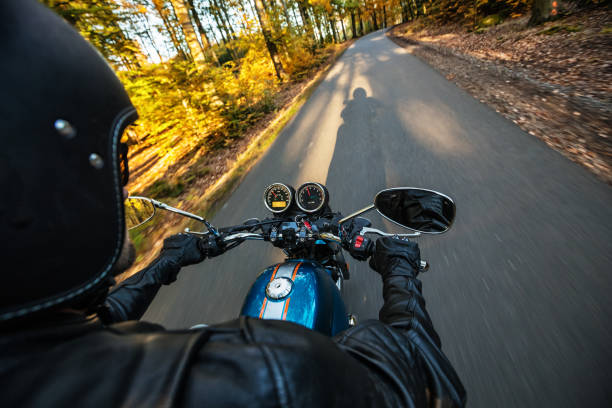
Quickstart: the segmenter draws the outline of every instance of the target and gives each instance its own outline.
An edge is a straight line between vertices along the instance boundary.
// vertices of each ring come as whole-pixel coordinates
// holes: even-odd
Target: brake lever
[[[385,233],[382,231],[373,228],[365,227],[360,231],[360,235],[364,235],[366,233],[373,233],[384,236],[390,236],[397,237],[402,239],[412,237],[417,237],[421,235],[421,233],[417,232],[409,234],[393,234]],[[419,266],[419,272],[427,272],[429,269],[429,263],[421,259]]]
[[[416,232],[407,234],[401,234],[387,233],[377,229],[368,227],[363,227],[360,232],[359,235],[364,235],[368,233],[376,234],[382,236],[386,236],[402,238],[409,238],[418,237],[422,234],[420,232]]]

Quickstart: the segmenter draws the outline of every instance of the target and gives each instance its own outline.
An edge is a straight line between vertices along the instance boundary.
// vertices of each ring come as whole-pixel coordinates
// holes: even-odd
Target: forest
[[[276,94],[286,85],[301,80],[320,65],[334,45],[379,29],[418,19],[435,23],[464,23],[468,31],[501,19],[512,18],[533,11],[531,23],[538,23],[556,14],[557,1],[547,0],[181,0],[42,0],[76,28],[108,61],[119,75],[140,115],[139,122],[127,132],[127,143],[132,146],[133,190],[161,198],[177,196],[198,174],[188,174],[181,179],[165,174],[163,170],[186,158],[193,160],[219,150],[227,149],[264,115],[279,108]],[[207,169],[194,169],[196,173]]]
[[[478,33],[486,27],[519,17],[531,16],[527,25],[536,25],[563,14],[563,4],[553,0],[198,0],[40,0],[78,30],[106,59],[118,74],[139,114],[139,120],[123,135],[130,148],[130,193],[160,199],[178,206],[186,205],[184,198],[191,197],[214,184],[227,170],[220,162],[235,159],[237,150],[244,150],[245,136],[260,124],[263,118],[277,112],[292,99],[279,96],[309,78],[353,39],[374,31],[416,21],[423,26],[452,24],[470,32]],[[151,248],[154,237],[139,246],[144,251]],[[595,0],[577,0],[582,6],[602,2]],[[196,182],[205,178],[209,179],[205,185]],[[137,234],[133,236],[137,244],[142,237]],[[206,212],[206,208],[195,209]]]

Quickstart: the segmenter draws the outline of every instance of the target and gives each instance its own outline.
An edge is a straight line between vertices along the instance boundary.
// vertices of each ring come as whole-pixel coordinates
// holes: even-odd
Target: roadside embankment
[[[535,27],[527,27],[527,17],[512,19],[486,29],[470,32],[460,25],[426,26],[419,20],[394,27],[387,34],[393,41],[438,70],[447,78],[532,135],[537,137],[573,161],[585,167],[607,183],[612,184],[612,17],[607,6],[578,11],[561,19]]]

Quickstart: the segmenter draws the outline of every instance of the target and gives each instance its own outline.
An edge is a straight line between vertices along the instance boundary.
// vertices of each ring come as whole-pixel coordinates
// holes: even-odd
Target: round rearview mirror
[[[452,224],[455,216],[455,205],[451,198],[440,193],[430,190],[414,188],[394,188],[381,191],[375,197],[374,204],[381,215],[393,222],[410,229],[424,233],[442,233],[448,230]]]
[[[142,197],[128,197],[124,202],[126,225],[129,231],[149,221],[155,214],[155,208],[153,204],[149,199]]]

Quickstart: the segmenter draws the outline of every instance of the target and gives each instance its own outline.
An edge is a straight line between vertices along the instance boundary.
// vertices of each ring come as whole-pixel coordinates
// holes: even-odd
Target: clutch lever
[[[184,230],[185,233],[202,237],[202,236],[206,236],[211,232],[201,232],[189,230],[191,229],[187,227]]]

